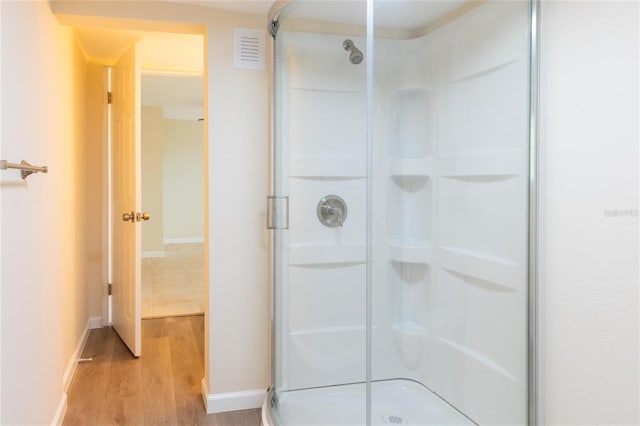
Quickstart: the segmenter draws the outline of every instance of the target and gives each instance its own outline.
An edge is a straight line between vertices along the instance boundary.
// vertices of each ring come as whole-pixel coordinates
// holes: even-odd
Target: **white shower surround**
[[[528,130],[529,10],[527,2],[490,2],[422,37],[411,40],[376,39],[373,204],[373,281],[372,380],[410,379],[422,384],[479,424],[523,424],[527,423]],[[281,138],[283,155],[281,193],[290,195],[290,225],[283,246],[280,307],[276,386],[281,395],[281,412],[292,409],[288,400],[301,389],[365,382],[366,196],[366,67],[349,64],[341,46],[346,36],[283,32],[279,48],[283,70]],[[319,199],[330,194],[340,195],[348,204],[349,214],[343,228],[325,228],[314,214]],[[350,36],[366,56],[365,39]]]

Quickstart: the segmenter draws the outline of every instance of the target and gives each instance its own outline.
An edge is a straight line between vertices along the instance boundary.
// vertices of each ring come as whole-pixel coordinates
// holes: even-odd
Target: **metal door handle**
[[[136,213],[136,218],[135,216],[136,221],[140,222],[141,220],[146,221],[147,221],[151,218],[150,217],[149,213],[145,212],[141,213],[140,212]]]
[[[129,213],[123,213],[122,218],[122,220],[126,222],[127,221],[135,222],[136,218],[134,212],[132,211]]]

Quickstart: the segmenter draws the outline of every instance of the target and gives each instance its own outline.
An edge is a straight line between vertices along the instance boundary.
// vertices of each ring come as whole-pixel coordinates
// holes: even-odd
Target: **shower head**
[[[355,46],[352,40],[348,39],[343,42],[343,47],[345,50],[350,52],[349,57],[349,61],[353,64],[359,64],[363,61],[364,57],[363,53]]]

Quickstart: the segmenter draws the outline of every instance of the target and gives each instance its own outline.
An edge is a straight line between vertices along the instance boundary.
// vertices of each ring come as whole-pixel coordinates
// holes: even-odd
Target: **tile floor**
[[[142,258],[142,318],[152,318],[200,314],[204,312],[205,295],[204,278],[204,253],[203,244],[166,244],[165,249],[165,258]]]

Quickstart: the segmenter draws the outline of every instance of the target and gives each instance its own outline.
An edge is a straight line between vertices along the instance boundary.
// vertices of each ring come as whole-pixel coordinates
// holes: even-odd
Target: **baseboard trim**
[[[89,318],[74,351],[71,356],[67,364],[67,367],[63,376],[63,391],[67,392],[69,388],[71,383],[77,367],[78,361],[86,343],[91,326],[91,318]]]
[[[238,410],[253,409],[262,407],[266,394],[266,389],[259,389],[225,393],[209,394],[205,379],[202,380],[202,395],[207,413],[211,414]]]
[[[78,342],[69,360],[62,379],[63,389],[62,395],[51,424],[53,426],[61,426],[65,416],[67,408],[67,394],[72,382],[78,365],[78,361],[84,349],[91,329],[102,328],[102,319],[101,315],[96,317],[89,317]]]
[[[63,392],[59,403],[50,426],[62,426],[67,409],[67,393]]]
[[[147,252],[142,252],[142,258],[162,258],[166,257],[166,255],[165,251],[149,251]]]
[[[193,237],[189,238],[167,238],[163,240],[164,245],[165,244],[185,244],[200,243],[204,243],[204,237]]]

